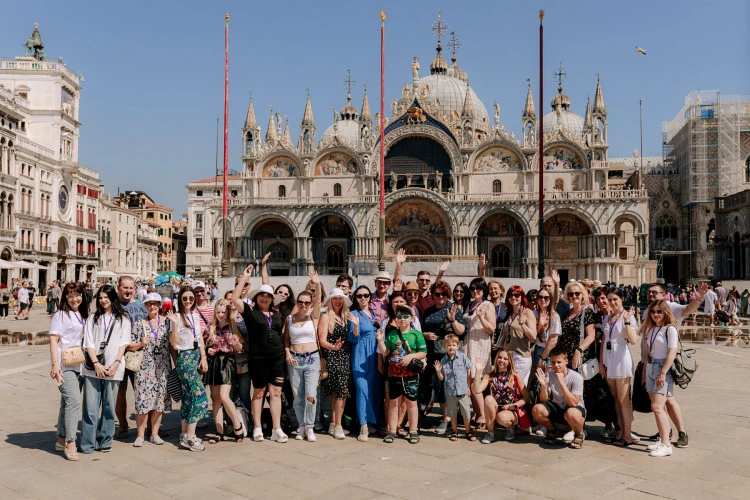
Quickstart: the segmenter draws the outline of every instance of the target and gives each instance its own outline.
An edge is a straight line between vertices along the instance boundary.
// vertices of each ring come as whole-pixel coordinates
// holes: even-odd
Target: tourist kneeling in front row
[[[567,368],[568,356],[565,348],[554,348],[550,354],[550,369],[546,372],[537,367],[537,375],[540,385],[539,404],[534,405],[533,412],[534,419],[547,429],[544,444],[555,444],[557,436],[557,424],[568,424],[574,433],[574,438],[569,446],[574,449],[581,449],[585,437],[583,433],[586,414],[583,398],[583,378],[577,371]]]

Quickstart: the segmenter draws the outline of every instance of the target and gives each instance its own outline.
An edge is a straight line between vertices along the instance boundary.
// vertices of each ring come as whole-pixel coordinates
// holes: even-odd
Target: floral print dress
[[[153,410],[161,412],[170,411],[172,407],[171,399],[167,392],[167,380],[171,367],[169,338],[170,328],[169,320],[164,319],[157,328],[149,331],[151,339],[148,345],[144,347],[144,355],[140,370],[135,375],[135,409],[137,414],[145,414]],[[135,322],[131,335],[131,343],[137,343],[142,341],[146,329],[154,328],[147,325],[145,320]]]

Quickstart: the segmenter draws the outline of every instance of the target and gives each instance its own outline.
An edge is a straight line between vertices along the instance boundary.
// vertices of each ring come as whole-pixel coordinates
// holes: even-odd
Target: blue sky
[[[115,194],[118,188],[144,190],[158,201],[174,208],[176,218],[186,207],[185,183],[214,174],[216,121],[223,113],[224,10],[230,11],[230,54],[229,169],[241,170],[240,139],[250,90],[264,134],[271,104],[276,112],[288,116],[295,143],[305,103],[305,89],[310,89],[319,138],[332,121],[332,109],[344,106],[347,94],[343,81],[349,68],[357,82],[352,92],[354,105],[361,107],[362,83],[367,83],[373,109],[379,106],[379,9],[386,9],[386,104],[399,95],[401,87],[411,79],[410,62],[417,55],[427,76],[436,43],[429,30],[439,10],[462,44],[457,63],[468,73],[471,85],[492,115],[492,101],[501,103],[503,125],[519,134],[527,78],[531,78],[536,101],[538,84],[538,8],[545,8],[545,113],[556,90],[555,71],[561,60],[567,73],[563,90],[572,100],[572,110],[583,115],[587,96],[593,96],[599,72],[609,115],[610,157],[630,156],[638,146],[638,100],[643,99],[644,155],[661,155],[661,122],[672,118],[691,89],[719,89],[726,94],[750,94],[750,3],[745,0],[702,2],[694,0],[608,2],[604,1],[544,2],[493,1],[453,2],[415,1],[349,2],[322,0],[311,2],[207,2],[187,1],[73,2],[39,1],[5,7],[0,35],[0,58],[10,58],[23,53],[23,45],[37,20],[49,58],[63,57],[70,69],[85,76],[81,108],[80,162],[99,171],[107,190]],[[637,44],[649,50],[647,57],[633,52]]]

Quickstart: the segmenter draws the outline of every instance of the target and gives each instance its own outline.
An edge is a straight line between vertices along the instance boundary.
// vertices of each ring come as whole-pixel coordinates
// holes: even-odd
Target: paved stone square
[[[230,441],[210,446],[201,454],[178,449],[179,411],[165,416],[165,428],[172,434],[161,448],[147,442],[141,450],[131,447],[135,436],[132,408],[132,389],[129,393],[131,434],[128,440],[115,442],[111,454],[82,455],[78,463],[67,462],[54,448],[59,393],[48,375],[48,345],[0,347],[0,498],[239,498],[534,498],[577,499],[609,496],[615,498],[706,498],[711,497],[746,498],[750,487],[750,466],[746,447],[750,437],[750,390],[745,382],[750,369],[750,349],[721,347],[698,344],[699,375],[687,391],[677,390],[689,431],[690,447],[676,450],[671,458],[649,458],[644,444],[621,450],[598,440],[599,425],[589,426],[589,438],[580,452],[566,448],[544,449],[539,437],[517,437],[514,442],[497,441],[489,446],[460,439],[457,443],[425,431],[420,444],[410,445],[402,439],[389,446],[374,438],[363,444],[351,436],[341,442],[320,434],[317,443],[291,441],[286,444]],[[636,414],[634,430],[647,435],[656,432],[653,415]]]

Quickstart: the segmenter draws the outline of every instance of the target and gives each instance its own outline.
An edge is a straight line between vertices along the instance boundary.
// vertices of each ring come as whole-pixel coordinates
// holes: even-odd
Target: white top
[[[715,303],[719,298],[717,294],[712,290],[708,290],[708,292],[706,293],[704,298],[705,302],[705,307],[708,308],[713,308],[715,304]],[[20,298],[20,294],[19,292],[19,296]]]
[[[585,408],[583,397],[583,377],[576,371],[571,369],[567,369],[567,373],[564,378],[564,382],[570,392],[575,395],[581,396],[577,406]],[[562,408],[566,409],[570,406],[565,402],[563,392],[553,370],[549,369],[547,373],[549,377],[548,392],[551,402]]]
[[[684,311],[687,307],[687,305],[683,305],[675,302],[667,302],[672,314],[675,319],[677,328],[679,328],[685,316]],[[650,311],[650,304],[643,314],[643,318],[647,318]]]
[[[549,322],[547,332],[547,341],[542,341],[540,336],[537,336],[536,345],[545,348],[549,339],[554,335],[561,335],[561,323],[560,318],[558,314],[549,314]],[[539,315],[539,311],[535,309],[534,314],[538,321]]]
[[[18,299],[19,303],[25,303],[25,304],[29,303],[29,293],[27,288],[25,288],[21,287],[18,291]]]
[[[305,323],[300,327],[294,325],[292,318],[293,314],[290,314],[288,321],[288,332],[291,344],[295,344],[316,343],[317,341],[316,330],[313,322],[309,315]]]
[[[62,371],[70,371],[81,372],[81,364],[69,367],[63,366],[62,361],[62,351],[67,348],[80,346],[83,334],[85,321],[81,317],[79,313],[70,311],[70,312],[57,311],[51,318],[49,334],[59,336],[58,345],[58,364]]]
[[[179,318],[177,323],[178,333],[178,344],[174,346],[177,351],[192,350],[194,347],[194,343],[202,335],[201,328],[200,318],[197,312],[193,312],[185,316],[184,321],[182,316],[178,314]]]
[[[94,324],[94,313],[87,318],[85,328],[84,341],[83,345],[84,351],[89,348],[94,348],[97,354],[101,354],[100,350],[100,346],[106,339],[113,321],[114,325],[109,342],[104,352],[106,366],[110,366],[117,359],[117,355],[120,347],[129,345],[131,342],[131,323],[129,318],[124,316],[121,321],[114,319],[112,315],[108,314],[100,317],[98,321]],[[125,368],[124,358],[118,365],[117,370],[113,376],[103,379],[119,381],[123,379]],[[95,371],[82,366],[81,375],[97,378]]]
[[[670,325],[669,327],[652,327],[646,332],[645,339],[650,348],[650,354],[653,359],[666,359],[669,348],[678,348],[678,333],[676,328]]]
[[[606,344],[609,340],[613,345],[617,343],[617,347],[628,345],[627,334],[625,330],[625,325],[621,311],[620,315],[611,316],[610,314],[602,317],[601,327],[603,332],[603,343]],[[637,324],[634,315],[630,315],[629,320],[630,326],[637,330]]]

